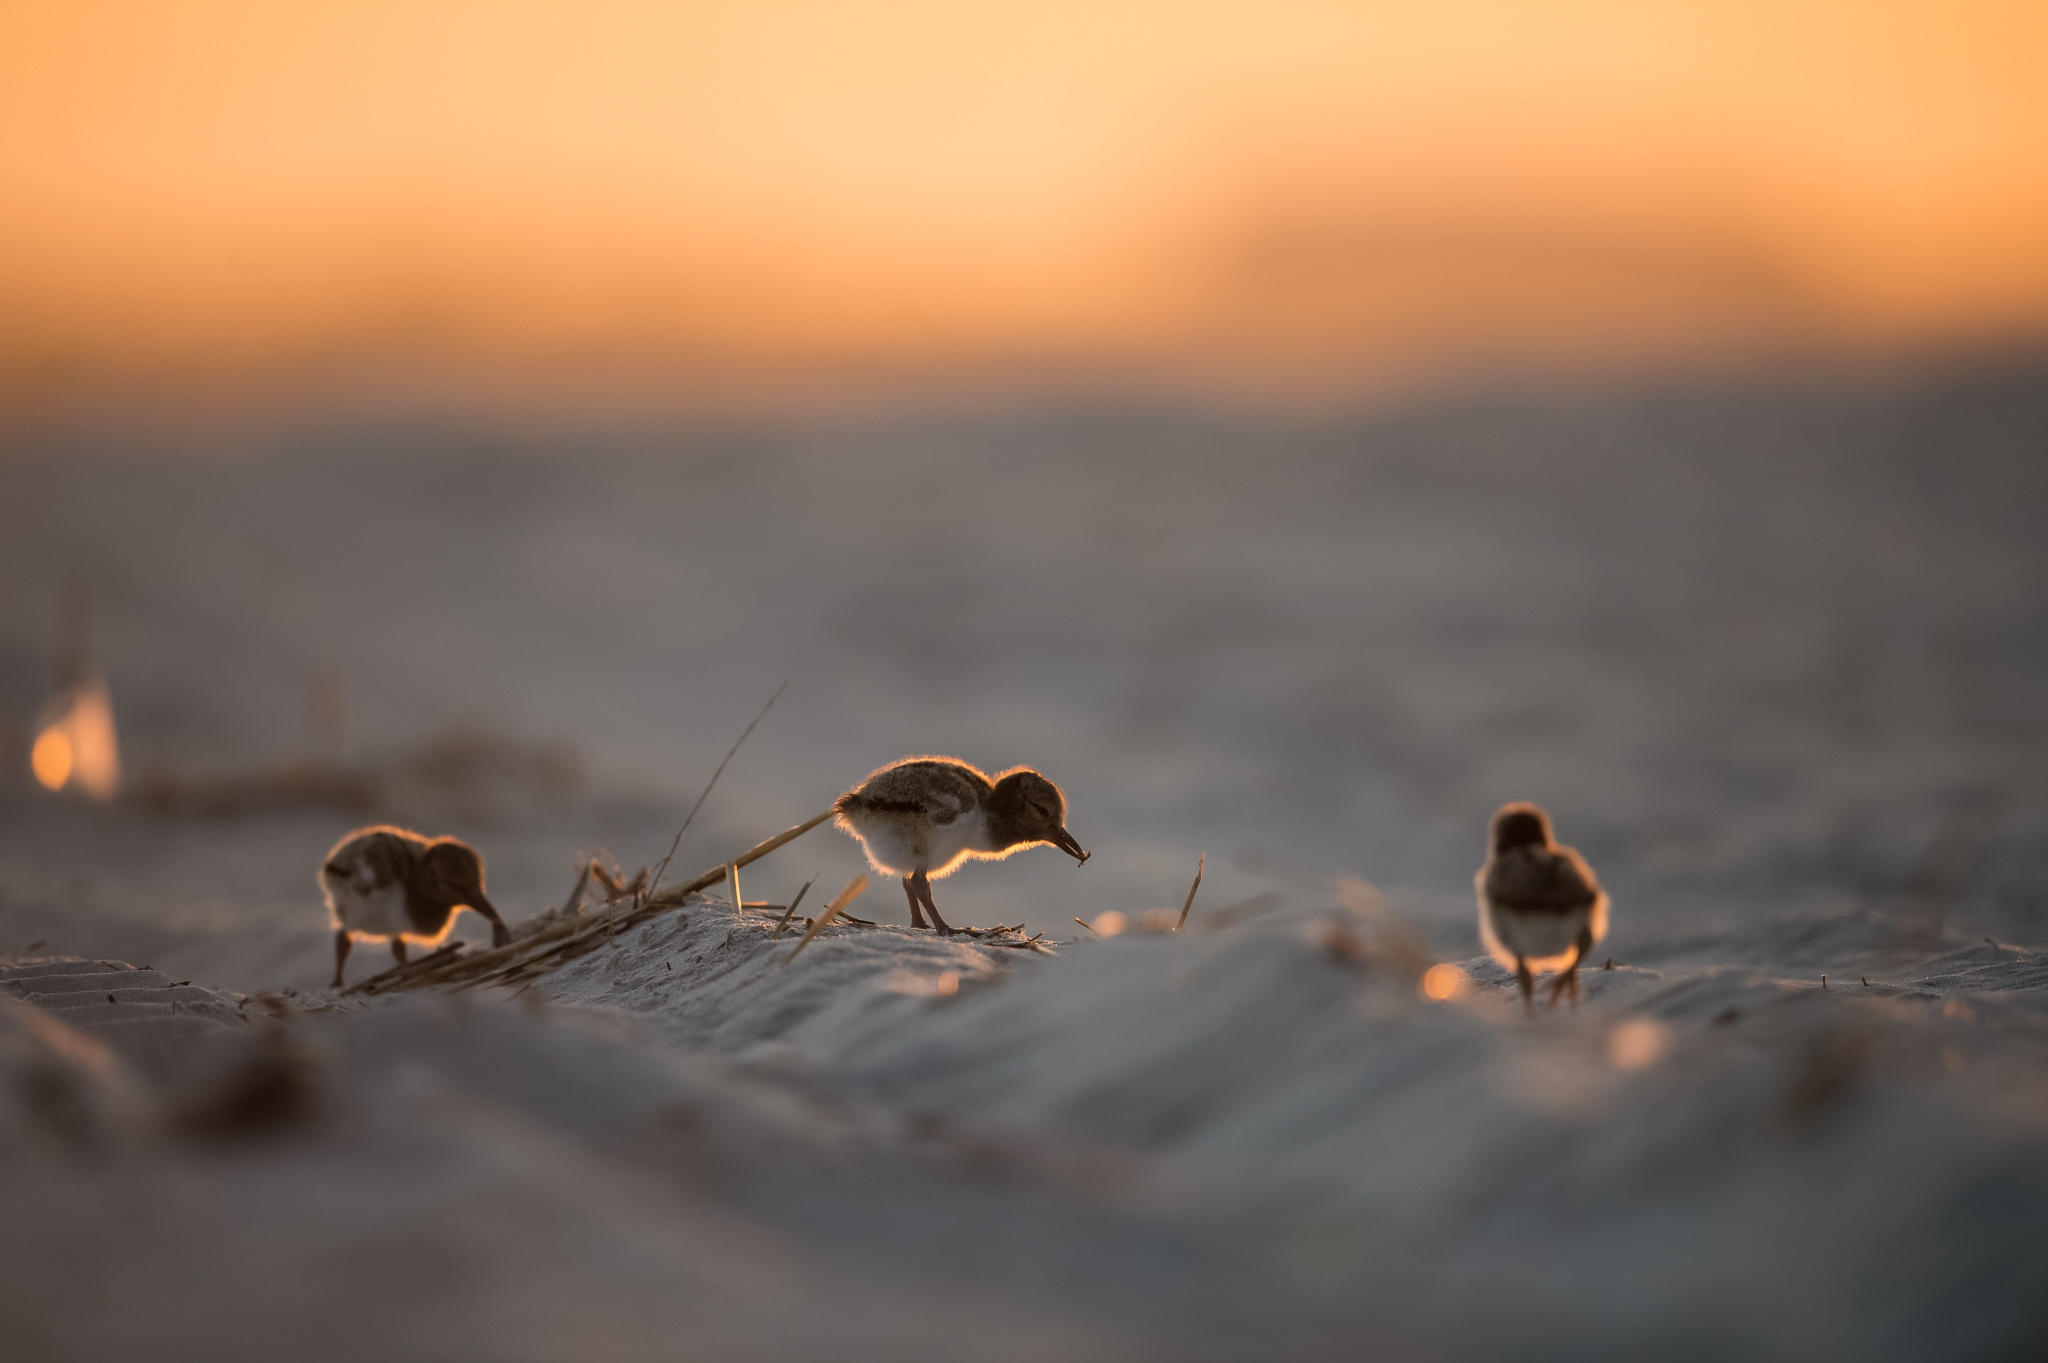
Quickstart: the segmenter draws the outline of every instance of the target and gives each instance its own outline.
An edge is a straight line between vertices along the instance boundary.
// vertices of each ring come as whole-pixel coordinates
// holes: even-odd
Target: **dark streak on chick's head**
[[[1514,802],[1502,806],[1493,817],[1491,825],[1491,850],[1496,854],[1527,846],[1546,847],[1553,843],[1549,817],[1538,805],[1528,802]]]

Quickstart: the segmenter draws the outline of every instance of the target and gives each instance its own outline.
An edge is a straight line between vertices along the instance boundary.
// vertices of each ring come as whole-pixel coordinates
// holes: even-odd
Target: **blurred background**
[[[786,676],[794,685],[728,774],[677,860],[692,871],[815,811],[874,766],[913,750],[1041,766],[1067,787],[1089,867],[1031,855],[948,884],[962,922],[1173,903],[1205,850],[1218,905],[1273,905],[1351,873],[1377,884],[1463,955],[1485,816],[1505,798],[1543,799],[1617,888],[1617,952],[1667,948],[1704,915],[1747,925],[1806,910],[2039,935],[2031,894],[2048,840],[2048,552],[2040,547],[2048,426],[2048,9],[2020,3],[1366,3],[700,4],[79,2],[0,15],[0,742],[0,946],[148,956],[241,988],[317,982],[326,942],[312,868],[353,823],[398,817],[479,842],[501,904],[523,914],[566,894],[579,850],[651,862],[743,723]],[[763,898],[859,864],[845,841],[820,833],[761,869]]]
[[[84,0],[12,9],[0,62],[4,371],[25,401],[114,381],[232,388],[471,379],[499,392],[530,380],[642,386],[667,402],[752,396],[780,408],[792,381],[818,385],[1217,382],[1239,392],[1335,395],[1484,366],[1553,371],[1777,353],[1832,354],[2036,332],[2048,307],[2048,100],[2037,77],[2048,17],[2028,3],[1508,3],[994,3],[552,3],[540,0],[278,5]]]

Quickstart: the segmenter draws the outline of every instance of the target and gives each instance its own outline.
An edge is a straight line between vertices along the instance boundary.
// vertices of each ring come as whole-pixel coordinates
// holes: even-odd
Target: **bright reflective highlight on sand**
[[[31,767],[36,780],[45,788],[53,791],[61,789],[69,778],[73,767],[73,756],[70,742],[61,731],[52,727],[38,736],[31,753]]]
[[[1432,966],[1422,974],[1419,987],[1423,996],[1433,1001],[1452,1001],[1463,997],[1470,990],[1470,981],[1465,971],[1458,965],[1446,962]]]
[[[110,696],[103,682],[91,679],[57,700],[46,714],[50,716],[31,750],[31,768],[37,782],[53,791],[75,785],[96,800],[109,800],[117,793],[120,782],[119,748]]]
[[[1617,1067],[1626,1070],[1640,1070],[1654,1064],[1667,1049],[1667,1031],[1663,1025],[1648,1019],[1631,1019],[1616,1026],[1608,1036],[1608,1056]]]

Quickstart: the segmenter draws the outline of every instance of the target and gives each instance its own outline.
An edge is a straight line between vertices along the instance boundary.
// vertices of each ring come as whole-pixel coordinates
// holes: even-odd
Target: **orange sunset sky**
[[[2041,331],[2048,300],[2048,4],[1874,0],[1633,0],[1245,3],[1228,0],[862,4],[815,0],[654,4],[620,0],[8,0],[0,25],[0,375],[98,378],[255,375],[382,360],[523,369],[641,364],[736,372],[841,367],[920,373],[981,366],[1237,375],[1256,382],[1393,373],[1472,359],[1547,362],[1767,348],[1853,349]]]

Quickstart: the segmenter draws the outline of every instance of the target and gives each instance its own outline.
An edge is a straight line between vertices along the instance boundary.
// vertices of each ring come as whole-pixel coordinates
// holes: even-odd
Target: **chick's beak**
[[[1050,839],[1056,847],[1076,859],[1078,865],[1086,862],[1091,854],[1084,850],[1067,830],[1063,827],[1056,830]]]

